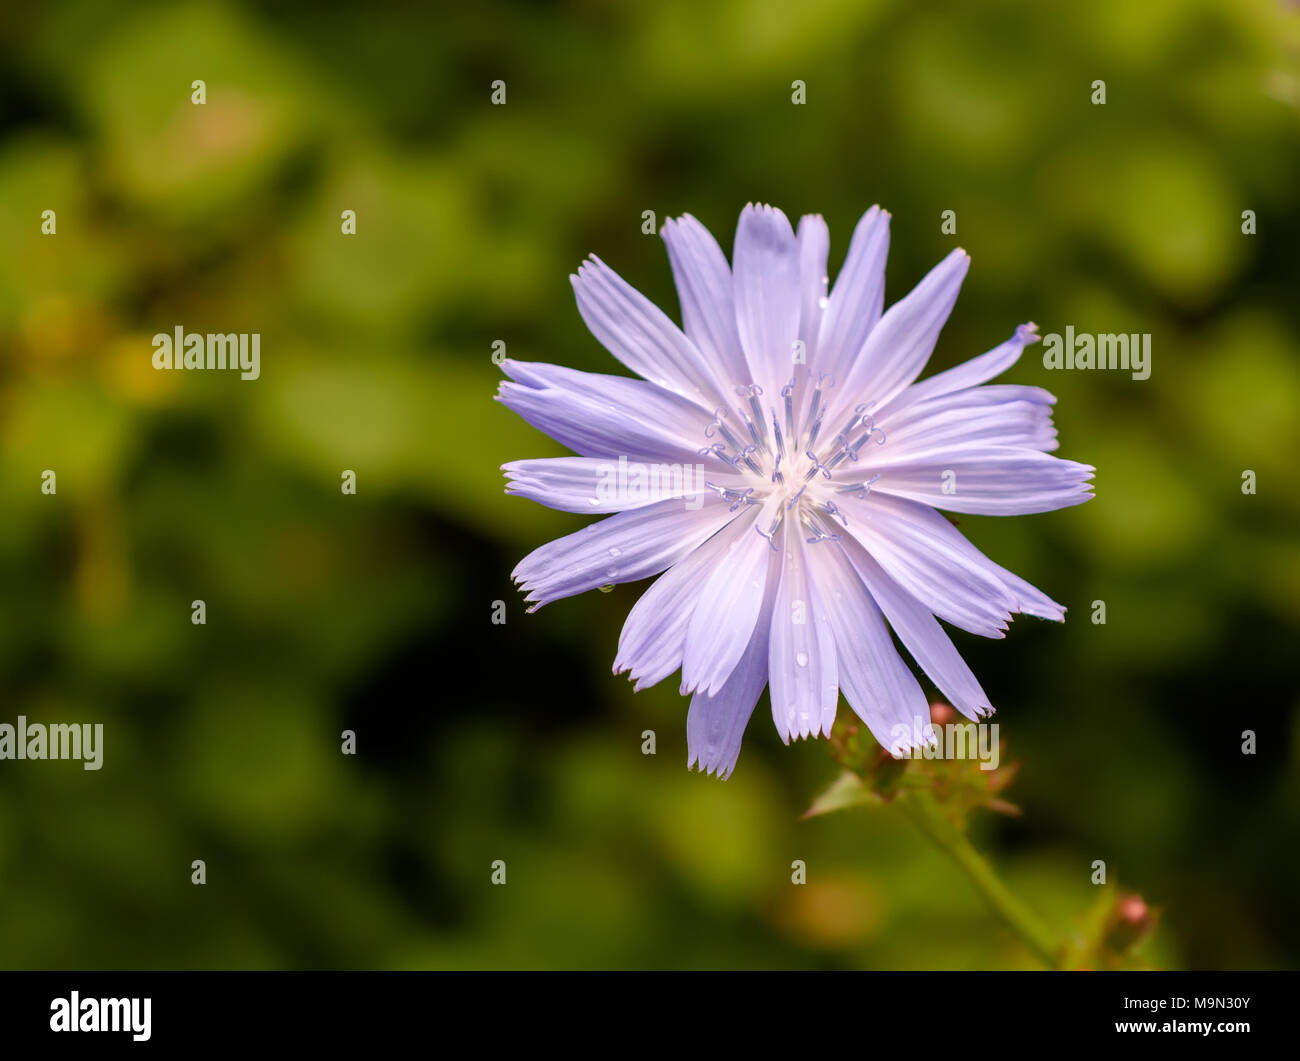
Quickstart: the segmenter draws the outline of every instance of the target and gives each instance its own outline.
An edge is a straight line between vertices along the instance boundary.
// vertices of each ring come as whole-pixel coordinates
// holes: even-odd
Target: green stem
[[[928,792],[914,790],[901,795],[894,801],[929,839],[965,872],[985,900],[1031,951],[1050,969],[1058,969],[1060,962],[1060,946],[1052,933],[1033,911],[1008,889],[985,859],[970,843],[964,834],[944,813],[941,807]]]

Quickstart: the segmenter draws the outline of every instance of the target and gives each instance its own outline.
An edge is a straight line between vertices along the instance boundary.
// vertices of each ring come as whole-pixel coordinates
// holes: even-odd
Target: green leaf
[[[880,804],[881,798],[864,784],[860,777],[849,771],[845,771],[825,790],[816,799],[802,817],[807,819],[850,807],[868,804]]]

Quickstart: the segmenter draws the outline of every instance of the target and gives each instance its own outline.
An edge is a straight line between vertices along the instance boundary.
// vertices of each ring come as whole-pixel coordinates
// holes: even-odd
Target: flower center
[[[747,505],[766,505],[773,512],[770,518],[754,527],[776,549],[775,535],[783,519],[790,518],[809,543],[839,540],[836,524],[847,526],[847,520],[837,500],[847,495],[865,498],[879,474],[865,478],[856,466],[863,448],[870,442],[883,446],[886,434],[874,424],[870,402],[857,405],[848,421],[832,434],[826,430],[823,390],[834,385],[833,377],[821,375],[813,388],[806,416],[796,415],[795,380],[791,380],[780,392],[781,404],[775,408],[760,401],[764,390],[757,384],[735,386],[738,402],[717,409],[704,434],[711,442],[699,451],[701,456],[715,458],[743,477],[743,485],[726,487],[710,482],[705,484],[731,505],[733,512]]]

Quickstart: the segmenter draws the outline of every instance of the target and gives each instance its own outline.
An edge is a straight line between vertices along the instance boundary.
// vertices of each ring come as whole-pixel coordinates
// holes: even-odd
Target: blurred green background
[[[1097,466],[1097,499],[1078,510],[1007,520],[961,517],[971,540],[1072,609],[1063,627],[1021,618],[1000,643],[954,634],[999,710],[1024,817],[976,822],[976,838],[1019,893],[1061,931],[1093,900],[1092,860],[1164,911],[1146,960],[1165,967],[1295,967],[1300,956],[1300,699],[1294,674],[1300,613],[1299,322],[1300,18],[1293,6],[1232,0],[1108,0],[1087,5],[590,1],[525,5],[8,4],[0,17],[0,720],[103,722],[105,766],[0,761],[0,967],[605,967],[1033,968],[952,867],[888,812],[857,810],[802,823],[798,816],[836,772],[823,741],[782,747],[761,701],[733,779],[723,784],[686,771],[685,705],[672,680],[640,695],[610,673],[619,628],[641,585],[558,603],[528,617],[508,578],[519,557],[583,521],[502,494],[501,462],[563,452],[496,403],[495,339],[515,358],[620,372],[579,321],[567,275],[592,251],[677,316],[663,243],[641,232],[642,212],[696,214],[729,250],[739,209],[752,199],[828,218],[833,276],[859,214],[877,201],[893,212],[890,302],[958,243],[974,262],[933,367],[984,352],[1030,318],[1045,331],[1151,332],[1152,375],[1045,371],[1037,349],[1003,379],[1055,391],[1063,455]],[[175,327],[262,333],[262,378],[152,370],[150,336]],[[492,860],[507,860],[508,886],[489,885]],[[808,862],[809,884],[790,885],[791,860]],[[356,730],[358,755],[340,755],[341,730]],[[940,234],[940,211],[956,210],[957,237]],[[341,470],[357,471],[357,496],[340,494]],[[39,492],[45,468],[58,471],[58,495]],[[340,235],[342,210],[357,211],[357,235]],[[1258,755],[1242,756],[1242,730],[1258,732]],[[657,731],[658,755],[640,754],[644,729]],[[44,209],[57,211],[57,236],[40,234]],[[209,883],[190,884],[190,861],[202,858]],[[207,626],[189,622],[195,598],[207,601]],[[506,106],[489,104],[493,80],[507,82]],[[491,625],[492,601],[507,601],[508,623]],[[1258,494],[1242,495],[1242,470],[1257,472]],[[1090,104],[1093,80],[1106,80],[1107,104]]]

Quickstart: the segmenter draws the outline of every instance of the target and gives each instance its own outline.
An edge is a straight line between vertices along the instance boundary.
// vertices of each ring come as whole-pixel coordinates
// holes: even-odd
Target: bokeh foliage
[[[962,517],[973,541],[1072,609],[1064,627],[1021,619],[1000,643],[958,635],[1022,764],[1013,795],[1024,816],[975,826],[1012,886],[1058,927],[1093,904],[1092,860],[1164,910],[1148,960],[1172,967],[1294,967],[1300,947],[1293,897],[1300,888],[1300,708],[1294,670],[1300,611],[1298,316],[1300,31],[1294,6],[1234,0],[1104,0],[1086,5],[848,0],[420,5],[78,2],[7,7],[0,16],[0,720],[103,721],[106,765],[0,763],[0,967],[1032,967],[947,862],[897,820],[867,809],[801,822],[808,800],[837,774],[822,742],[782,748],[760,703],[735,778],[724,784],[685,771],[685,705],[671,682],[639,695],[609,674],[619,627],[640,586],[565,601],[526,617],[507,575],[523,553],[581,521],[501,494],[501,462],[562,452],[495,403],[494,339],[519,358],[616,371],[578,319],[566,277],[592,251],[675,315],[663,245],[641,233],[641,211],[696,214],[729,246],[740,206],[753,199],[828,218],[835,269],[857,216],[875,201],[892,211],[891,301],[952,247],[938,216],[951,208],[974,266],[935,356],[940,368],[992,347],[1028,318],[1048,331],[1151,332],[1152,377],[1049,372],[1031,355],[1006,378],[1055,391],[1063,455],[1097,466],[1097,499],[1080,509],[1014,520]],[[262,333],[262,379],[152,371],[149,336],[175,327]],[[358,496],[339,494],[341,469],[358,471]],[[509,885],[487,885],[495,858],[508,861]],[[360,755],[339,755],[342,729],[356,730]],[[791,860],[808,862],[808,885],[790,886]],[[488,104],[493,79],[508,82],[507,106]],[[57,210],[58,236],[39,234],[43,209]],[[358,212],[357,236],[339,234],[342,209]],[[39,493],[44,468],[58,470],[58,495]],[[189,884],[194,858],[207,860],[209,884]],[[1258,755],[1240,754],[1242,729],[1258,732]],[[1242,210],[1257,211],[1259,235],[1241,235]],[[194,598],[207,600],[207,626],[189,623]],[[656,730],[659,755],[640,755],[644,729]],[[193,79],[207,81],[207,105],[189,103]],[[488,622],[495,599],[508,601],[507,625]],[[1107,601],[1107,625],[1088,622],[1093,600]],[[1242,470],[1258,473],[1258,495],[1242,496]],[[1107,105],[1089,104],[1094,79],[1107,81]],[[793,79],[807,82],[808,104],[791,105]]]

